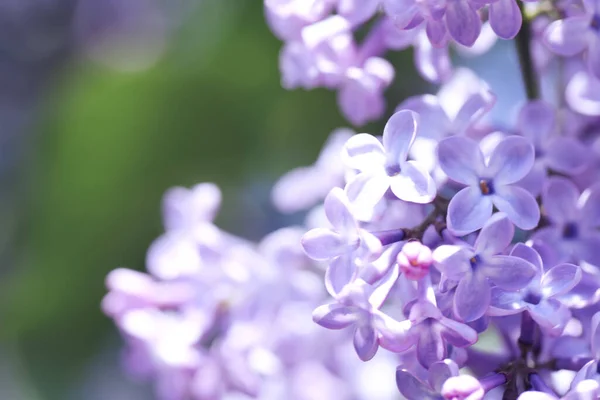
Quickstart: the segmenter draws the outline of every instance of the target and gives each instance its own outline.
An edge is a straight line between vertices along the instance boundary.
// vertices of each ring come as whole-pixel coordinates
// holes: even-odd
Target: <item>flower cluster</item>
[[[395,376],[396,389],[407,399],[480,400],[600,399],[600,124],[600,22],[598,5],[593,1],[526,2],[511,0],[265,0],[266,17],[272,29],[285,43],[280,59],[284,87],[324,87],[337,90],[341,110],[356,125],[381,117],[386,110],[383,93],[393,80],[394,68],[383,56],[385,52],[414,46],[419,71],[429,81],[442,84],[437,93],[409,97],[396,107],[379,136],[343,129],[333,132],[314,165],[293,169],[276,183],[271,198],[283,213],[310,209],[305,227],[287,228],[269,235],[257,245],[221,231],[212,223],[221,195],[213,184],[169,190],[164,200],[165,233],[149,248],[146,274],[120,268],[109,275],[104,310],[116,323],[129,343],[125,359],[129,371],[154,379],[161,400],[228,398],[232,392],[263,399],[370,399]],[[448,45],[481,53],[497,38],[516,39],[527,100],[516,105],[516,118],[489,119],[498,98],[487,84],[468,69],[450,66]],[[358,379],[351,360],[367,367],[384,359],[377,383]],[[559,96],[541,94],[540,82],[554,82]]]
[[[499,39],[512,39],[522,32],[524,45],[539,73],[550,75],[554,80],[563,82],[565,99],[573,110],[588,116],[600,116],[600,12],[596,3],[590,0],[571,0],[554,2],[509,0],[264,0],[266,19],[274,34],[285,42],[280,54],[280,67],[283,87],[311,89],[321,87],[337,90],[340,110],[348,120],[357,126],[378,119],[385,113],[385,100],[382,93],[391,85],[395,75],[394,67],[385,59],[386,53],[414,47],[415,66],[422,77],[432,83],[443,83],[451,79],[453,70],[450,54],[451,47],[466,55],[479,55],[487,52]]]
[[[290,227],[273,232],[256,245],[220,230],[212,222],[220,203],[221,193],[214,184],[203,183],[190,189],[174,188],[165,193],[163,204],[164,233],[150,246],[147,256],[147,273],[121,268],[112,271],[105,280],[109,291],[102,303],[103,311],[113,319],[127,342],[123,357],[124,366],[133,377],[154,382],[157,397],[163,400],[210,400],[224,398],[247,398],[312,400],[319,399],[372,399],[382,388],[371,389],[348,386],[361,371],[360,361],[351,355],[351,337],[325,333],[311,321],[311,311],[327,298],[322,284],[324,269],[311,263],[301,250],[300,241],[304,228]],[[379,357],[380,364],[392,369],[395,362],[391,357]],[[393,393],[393,382],[388,384],[388,393]]]

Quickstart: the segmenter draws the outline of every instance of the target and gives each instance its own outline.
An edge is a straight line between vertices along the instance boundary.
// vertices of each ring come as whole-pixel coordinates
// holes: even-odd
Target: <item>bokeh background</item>
[[[143,269],[146,247],[161,233],[160,198],[165,189],[175,185],[189,186],[202,181],[216,182],[224,191],[224,204],[217,224],[237,234],[256,239],[274,229],[303,217],[279,215],[269,203],[269,188],[282,173],[294,167],[312,163],[331,129],[347,125],[338,112],[334,93],[323,91],[286,91],[281,88],[277,61],[280,42],[267,30],[261,0],[0,0],[0,400],[106,400],[152,399],[149,388],[127,378],[118,366],[121,342],[110,320],[101,314],[99,304],[105,292],[104,278],[110,270],[121,266]],[[413,68],[411,52],[392,56],[400,75],[388,93],[390,108],[422,84]],[[368,132],[381,132],[382,124],[359,128]]]

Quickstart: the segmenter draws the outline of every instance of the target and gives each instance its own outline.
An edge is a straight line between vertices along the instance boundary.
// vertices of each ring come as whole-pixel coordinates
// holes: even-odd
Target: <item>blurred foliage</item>
[[[18,206],[23,219],[17,240],[17,261],[12,273],[2,282],[3,340],[18,342],[25,367],[45,399],[64,399],[70,385],[81,377],[81,370],[102,347],[107,337],[115,330],[111,322],[100,313],[99,305],[104,292],[104,277],[113,268],[121,266],[143,269],[146,246],[161,232],[160,198],[167,187],[213,180],[224,190],[224,206],[218,221],[223,228],[257,238],[273,227],[267,219],[274,214],[268,205],[268,192],[254,198],[253,185],[265,190],[284,171],[313,161],[330,130],[345,125],[337,110],[334,93],[323,91],[285,91],[280,87],[277,60],[280,42],[267,30],[260,1],[208,0],[182,27],[162,61],[146,71],[123,74],[78,60],[65,67],[45,99],[45,108],[37,124],[34,156],[24,175],[27,188]],[[418,81],[408,55],[396,60],[396,64],[406,66],[392,90],[396,101]],[[380,132],[380,125],[364,129],[374,133]],[[249,211],[248,203],[258,204]],[[252,218],[250,211],[260,213]]]

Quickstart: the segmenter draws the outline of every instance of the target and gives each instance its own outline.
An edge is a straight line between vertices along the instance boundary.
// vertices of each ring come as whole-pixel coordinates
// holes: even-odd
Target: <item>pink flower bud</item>
[[[430,265],[432,264],[432,252],[430,248],[417,241],[412,241],[407,243],[403,246],[402,251],[398,254],[397,259],[400,269],[409,280],[417,280],[422,278],[428,274]]]

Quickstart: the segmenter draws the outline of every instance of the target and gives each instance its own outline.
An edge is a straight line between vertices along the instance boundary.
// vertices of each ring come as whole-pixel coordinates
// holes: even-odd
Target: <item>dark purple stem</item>
[[[495,373],[480,379],[479,381],[483,389],[487,392],[497,387],[506,383],[507,382],[507,378],[506,374],[502,373]]]
[[[523,357],[525,357],[534,346],[535,342],[536,332],[536,324],[527,311],[522,313],[521,326],[521,332],[518,341]]]
[[[406,235],[404,229],[394,229],[394,230],[375,232],[371,232],[374,236],[378,238],[382,245],[388,245],[394,243],[399,242],[405,239]]]

